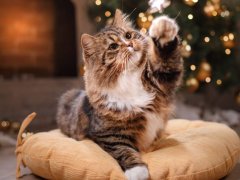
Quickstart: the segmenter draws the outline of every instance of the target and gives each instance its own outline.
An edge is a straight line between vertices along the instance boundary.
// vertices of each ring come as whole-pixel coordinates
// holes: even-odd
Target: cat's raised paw
[[[153,38],[157,38],[162,46],[167,43],[171,41],[176,37],[179,30],[179,28],[175,21],[175,20],[172,19],[166,16],[160,16],[153,20],[152,24],[149,30],[149,35]]]
[[[136,166],[132,168],[126,170],[125,173],[125,177],[126,175],[127,180],[145,180],[149,179],[149,173],[147,167],[142,165],[143,166]]]

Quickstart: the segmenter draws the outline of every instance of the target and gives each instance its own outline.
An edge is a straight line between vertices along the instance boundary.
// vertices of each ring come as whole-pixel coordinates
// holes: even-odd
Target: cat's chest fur
[[[163,129],[164,126],[161,114],[153,112],[144,112],[142,109],[152,103],[155,97],[155,94],[146,91],[143,86],[141,78],[141,74],[137,72],[133,73],[126,73],[121,75],[118,80],[116,87],[112,89],[107,91],[107,106],[110,110],[111,107],[118,108],[118,110],[126,110],[131,111],[142,112],[146,120],[145,130],[141,134],[138,138],[138,146],[141,151],[145,151],[152,143],[157,136],[159,131]]]
[[[155,97],[155,94],[146,91],[143,86],[141,78],[141,73],[139,72],[135,72],[131,73],[129,72],[125,72],[127,73],[122,73],[118,79],[118,80],[115,87],[109,90],[104,91],[106,92],[107,98],[106,104],[109,109],[112,107],[116,108],[121,111],[121,110],[136,111],[142,111],[142,108],[146,107],[147,105],[151,104]]]

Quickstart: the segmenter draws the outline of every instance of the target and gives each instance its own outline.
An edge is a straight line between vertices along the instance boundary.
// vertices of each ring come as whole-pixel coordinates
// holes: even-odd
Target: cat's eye
[[[111,44],[110,44],[108,49],[113,50],[117,49],[119,46],[117,43],[113,43]]]
[[[132,36],[131,33],[127,32],[125,35],[126,39],[131,39]]]

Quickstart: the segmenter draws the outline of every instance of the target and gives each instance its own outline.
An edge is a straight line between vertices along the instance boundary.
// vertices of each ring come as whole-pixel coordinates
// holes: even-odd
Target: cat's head
[[[118,77],[122,74],[128,72],[140,71],[146,62],[146,54],[148,50],[147,40],[145,36],[140,33],[133,28],[131,23],[126,16],[121,11],[117,9],[115,13],[115,16],[112,24],[107,26],[97,34],[93,36],[87,34],[83,34],[81,39],[81,43],[83,50],[83,56],[85,64],[86,69],[85,74],[89,80],[95,78],[99,86],[109,86],[112,84],[116,83]]]

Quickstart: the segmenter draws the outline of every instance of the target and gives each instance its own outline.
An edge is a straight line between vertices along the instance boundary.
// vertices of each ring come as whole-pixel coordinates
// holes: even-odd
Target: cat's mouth
[[[132,47],[127,47],[128,51],[131,53],[135,52],[136,51],[138,50]]]
[[[136,51],[140,51],[141,49],[140,45],[136,42],[133,41],[128,45],[127,46],[128,51],[132,53]]]

